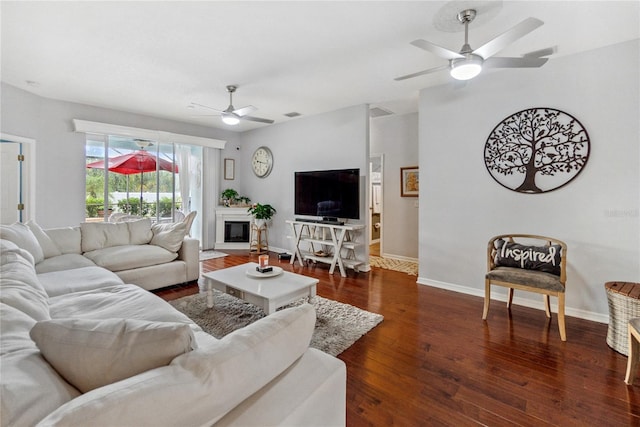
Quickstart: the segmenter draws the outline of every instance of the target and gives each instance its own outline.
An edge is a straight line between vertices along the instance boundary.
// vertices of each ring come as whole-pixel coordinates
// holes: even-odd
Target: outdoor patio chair
[[[186,215],[180,210],[175,210],[174,213],[174,222],[180,222],[184,221]]]
[[[136,215],[132,215],[126,214],[116,218],[118,219],[114,222],[120,222],[135,221],[141,219],[145,218],[144,217]]]
[[[128,215],[128,214],[121,212],[114,212],[110,214],[108,218],[108,222],[119,222],[119,219],[123,217]]]

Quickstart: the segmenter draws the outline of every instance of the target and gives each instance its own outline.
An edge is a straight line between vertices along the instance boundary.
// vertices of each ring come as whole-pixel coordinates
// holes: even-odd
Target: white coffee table
[[[263,308],[266,314],[272,314],[279,308],[304,297],[311,299],[316,295],[316,285],[320,280],[313,278],[285,271],[278,275],[268,274],[263,277],[256,277],[256,271],[257,263],[247,263],[241,265],[214,271],[203,274],[207,293],[207,304],[209,308],[213,307],[213,288]]]

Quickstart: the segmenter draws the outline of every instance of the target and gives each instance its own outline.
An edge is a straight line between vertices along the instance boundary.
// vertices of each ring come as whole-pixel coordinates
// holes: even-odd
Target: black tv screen
[[[360,176],[359,169],[350,169],[315,171],[295,172],[295,214],[319,217],[326,219],[335,219],[339,218],[350,219],[359,219],[360,197]]]

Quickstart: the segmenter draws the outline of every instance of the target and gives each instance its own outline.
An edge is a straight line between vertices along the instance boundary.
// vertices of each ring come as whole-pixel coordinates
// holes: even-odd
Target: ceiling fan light
[[[222,120],[224,124],[231,125],[237,125],[240,121],[240,119],[235,115],[231,113],[223,112],[221,115]]]
[[[458,80],[468,80],[473,78],[477,76],[482,70],[482,65],[483,61],[482,58],[476,55],[469,55],[464,58],[451,60],[451,66],[450,75],[454,78]]]

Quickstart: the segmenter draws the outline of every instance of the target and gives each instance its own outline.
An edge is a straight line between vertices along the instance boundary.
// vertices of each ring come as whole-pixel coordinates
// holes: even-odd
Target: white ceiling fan
[[[196,103],[191,103],[194,105],[216,111],[221,117],[223,122],[228,125],[237,125],[242,120],[270,124],[274,123],[274,120],[250,116],[248,114],[258,109],[251,105],[236,109],[234,107],[232,97],[237,88],[237,85],[229,85],[226,87],[229,94],[230,104],[225,110],[220,110],[204,105]]]
[[[394,80],[399,81],[448,69],[452,77],[458,80],[467,80],[476,76],[485,68],[539,68],[549,60],[543,56],[548,56],[556,52],[556,47],[544,49],[526,54],[521,57],[492,57],[497,53],[513,42],[544,24],[541,20],[534,18],[527,18],[512,28],[476,49],[472,49],[468,42],[468,26],[476,17],[476,9],[467,9],[457,13],[457,20],[465,26],[465,41],[460,51],[456,52],[421,39],[415,40],[410,44],[434,54],[449,61],[449,64],[398,77]]]

